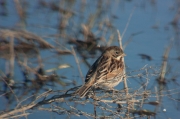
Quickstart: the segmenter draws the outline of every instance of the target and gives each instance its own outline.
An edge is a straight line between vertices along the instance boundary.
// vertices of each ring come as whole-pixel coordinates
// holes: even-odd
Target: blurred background
[[[126,55],[125,60],[128,86],[133,95],[135,91],[140,92],[146,91],[151,92],[148,98],[139,106],[134,106],[134,110],[130,117],[135,118],[149,118],[174,119],[179,117],[180,97],[180,41],[179,31],[180,25],[179,21],[180,17],[180,1],[178,0],[86,0],[0,0],[0,106],[0,115],[9,112],[11,109],[16,110],[36,100],[36,102],[43,100],[37,97],[49,90],[62,94],[67,90],[76,86],[82,85],[87,72],[89,68],[99,56],[106,47],[115,45],[119,47],[118,34],[118,30],[122,39],[123,48]],[[86,109],[87,115],[75,113],[70,105],[73,101],[71,103],[65,102],[60,104],[56,102],[56,111],[54,105],[44,105],[41,107],[28,109],[5,117],[8,118],[25,118],[32,119],[37,117],[46,119],[53,118],[96,118],[92,116],[94,112],[92,104],[86,105],[81,105],[77,111]],[[97,110],[97,115],[110,115],[100,108],[99,114]],[[117,91],[124,89],[123,82],[116,87]],[[151,110],[150,114],[136,111]],[[73,107],[76,107],[77,103],[72,103]],[[109,108],[113,111],[117,109],[113,107]],[[141,101],[143,98],[135,98]],[[111,115],[114,118],[121,117]],[[142,117],[141,113],[145,114]]]

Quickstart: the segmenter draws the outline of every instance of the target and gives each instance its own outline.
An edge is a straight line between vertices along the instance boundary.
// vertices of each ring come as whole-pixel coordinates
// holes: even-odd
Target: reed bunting
[[[76,90],[75,94],[77,94],[82,98],[87,94],[90,89],[95,88],[107,88],[111,89],[116,86],[122,81],[124,74],[124,67],[123,58],[125,55],[122,50],[122,49],[116,46],[110,46],[112,47],[108,47],[94,63],[89,70],[86,76],[85,83],[83,86]]]

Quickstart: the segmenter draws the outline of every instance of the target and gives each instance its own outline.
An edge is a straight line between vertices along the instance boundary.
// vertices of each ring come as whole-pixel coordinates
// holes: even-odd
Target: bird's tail
[[[86,84],[84,85],[77,90],[76,89],[75,94],[77,94],[82,98],[87,94],[91,87],[91,85]]]

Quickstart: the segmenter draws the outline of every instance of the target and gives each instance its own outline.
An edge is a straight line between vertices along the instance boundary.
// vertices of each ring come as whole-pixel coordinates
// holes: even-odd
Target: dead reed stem
[[[74,56],[78,69],[79,73],[83,83],[84,83],[84,77],[82,73],[79,61],[75,51],[72,45],[71,50],[72,48],[72,53]]]

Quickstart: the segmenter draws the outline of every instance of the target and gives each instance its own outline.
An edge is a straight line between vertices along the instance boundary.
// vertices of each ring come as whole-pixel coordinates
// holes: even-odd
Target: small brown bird
[[[116,46],[110,46],[112,47],[108,47],[102,54],[94,63],[89,70],[86,76],[85,83],[84,85],[77,90],[76,90],[75,94],[77,94],[82,98],[84,97],[91,88],[98,88],[96,87],[103,88],[107,88],[111,89],[116,86],[122,81],[124,74],[124,67],[123,58],[125,55],[122,50],[122,49]]]

